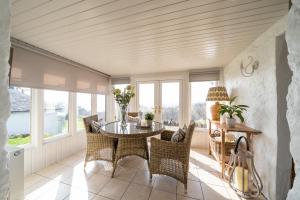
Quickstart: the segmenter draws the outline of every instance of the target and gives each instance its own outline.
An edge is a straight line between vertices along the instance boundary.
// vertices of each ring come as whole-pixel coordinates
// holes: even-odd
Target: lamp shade
[[[222,86],[217,86],[219,87],[213,87],[209,88],[209,90],[207,96],[206,101],[229,101],[229,99],[226,88]]]

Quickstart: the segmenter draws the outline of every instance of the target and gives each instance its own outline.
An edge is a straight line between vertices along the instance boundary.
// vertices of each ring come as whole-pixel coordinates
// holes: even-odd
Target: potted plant
[[[227,113],[228,115],[226,118],[226,124],[231,128],[235,126],[236,122],[235,116],[239,118],[242,123],[244,122],[243,112],[246,111],[247,111],[248,106],[246,105],[234,105],[233,103],[237,97],[237,96],[230,98],[229,105],[221,104],[221,107],[219,113],[222,115]]]
[[[150,126],[148,127],[152,126],[152,123],[154,118],[154,114],[150,112],[149,112],[145,114],[145,119],[147,122],[147,126]]]
[[[118,104],[120,109],[121,117],[121,126],[127,126],[126,118],[127,114],[128,106],[130,101],[135,95],[134,86],[129,85],[122,91],[119,89],[117,89],[113,88],[113,95],[115,100]]]

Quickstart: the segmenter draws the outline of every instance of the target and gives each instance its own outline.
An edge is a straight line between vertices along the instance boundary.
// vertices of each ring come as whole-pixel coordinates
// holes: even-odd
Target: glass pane
[[[81,130],[84,129],[83,118],[91,115],[91,94],[83,93],[77,93],[77,126],[77,130]]]
[[[68,108],[69,98],[69,94],[68,92],[60,91],[48,90],[44,90],[44,138],[48,138],[64,134],[68,134],[69,130],[69,122],[68,124],[69,118]]]
[[[179,124],[179,109],[180,87],[179,82],[170,82],[168,83],[162,83],[162,121],[165,126],[178,126]]]
[[[11,113],[11,114],[7,122],[8,140],[8,144],[15,146],[21,145],[23,144],[27,144],[31,142],[30,134],[31,132],[31,119],[30,115],[31,109],[31,89],[29,88],[15,87],[10,87],[9,90],[11,105],[10,109]]]
[[[105,99],[105,95],[97,95],[97,112],[99,120],[105,121],[105,108],[106,104]]]
[[[216,85],[216,81],[205,81],[203,82],[192,82],[191,85],[191,119],[195,121],[196,125],[196,127],[205,128],[207,127],[207,110],[208,110],[206,102],[207,93],[210,87],[212,87]]]
[[[143,115],[148,112],[153,112],[154,104],[154,83],[140,83],[139,86],[139,111],[142,111],[143,113]]]

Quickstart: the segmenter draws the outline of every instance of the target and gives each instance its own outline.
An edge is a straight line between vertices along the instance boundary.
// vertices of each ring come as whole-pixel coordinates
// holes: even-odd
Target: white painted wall
[[[6,122],[9,116],[10,107],[9,104],[8,81],[8,75],[9,67],[8,63],[10,46],[10,0],[0,0],[0,199],[6,199],[8,191],[9,185],[9,172],[7,168],[7,153],[4,148],[6,143],[7,133],[6,126]]]
[[[53,141],[44,143],[37,147],[25,148],[24,159],[24,172],[25,176],[27,176],[54,163],[58,162],[84,149],[86,145],[86,138],[84,133],[74,133],[74,135],[67,136]]]
[[[289,192],[287,200],[296,200],[300,199],[300,176],[299,178],[300,170],[300,144],[299,146],[300,140],[300,105],[300,68],[300,0],[292,0],[293,4],[288,15],[288,26],[286,36],[289,54],[288,59],[290,68],[293,72],[292,82],[289,87],[289,90],[287,98],[288,108],[287,117],[291,133],[291,137],[290,150],[294,159],[295,163],[296,176],[293,189]]]
[[[254,138],[254,154],[256,167],[263,181],[264,187],[264,193],[269,199],[276,200],[276,169],[277,159],[280,159],[280,162],[284,162],[284,158],[277,158],[277,103],[276,80],[275,38],[286,30],[287,17],[284,17],[260,36],[229,64],[224,69],[224,74],[225,84],[230,95],[233,96],[238,96],[237,102],[249,105],[250,107],[245,117],[247,125],[262,131],[262,134]],[[241,60],[247,62],[248,56],[253,56],[260,63],[259,68],[252,77],[244,78],[240,72],[240,66]]]

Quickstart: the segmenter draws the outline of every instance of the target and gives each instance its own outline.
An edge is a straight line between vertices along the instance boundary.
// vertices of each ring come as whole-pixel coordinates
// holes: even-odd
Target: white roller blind
[[[198,70],[190,71],[189,74],[189,81],[191,82],[208,81],[219,81],[220,79],[220,68],[214,68],[212,69],[208,69]]]
[[[11,78],[10,83],[15,86],[19,86],[35,88],[60,90],[67,91],[78,92],[93,93],[106,94],[110,77],[106,75],[96,71],[89,68],[81,67],[75,65],[40,53],[17,46],[13,46],[14,48],[14,54],[12,63]]]
[[[130,84],[130,77],[112,77],[112,83],[111,81],[112,85],[121,84]]]

